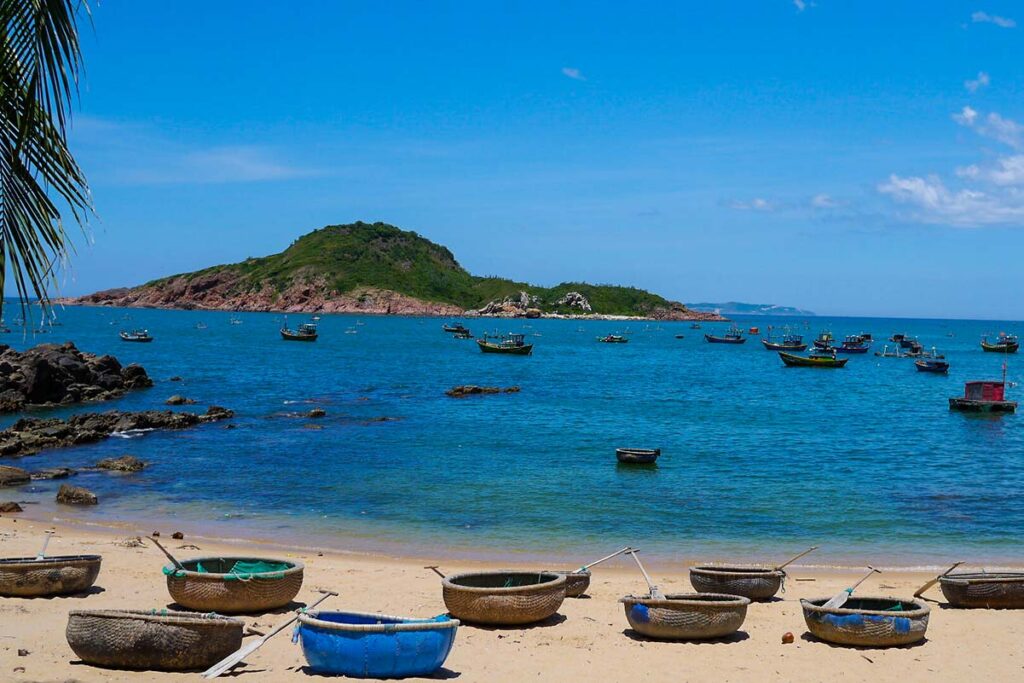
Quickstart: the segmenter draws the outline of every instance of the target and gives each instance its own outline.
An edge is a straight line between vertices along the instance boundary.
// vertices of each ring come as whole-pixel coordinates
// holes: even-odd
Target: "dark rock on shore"
[[[101,441],[116,432],[163,429],[183,429],[233,417],[233,411],[217,406],[211,406],[204,415],[185,412],[161,411],[87,413],[75,415],[66,420],[55,418],[23,418],[7,429],[0,432],[0,456],[19,456],[30,455],[46,449],[52,449]]]
[[[20,353],[6,345],[0,344],[0,413],[17,412],[29,406],[67,405],[80,402],[108,400],[122,395],[128,390],[149,387],[153,385],[144,368],[135,364],[122,367],[117,359],[109,355],[99,356],[79,351],[70,341],[63,344],[42,344]]]
[[[165,401],[166,405],[189,405],[197,403],[195,400],[179,395],[173,395]]]
[[[0,503],[0,513],[10,513],[23,512],[23,509],[17,502],[9,501]]]
[[[62,484],[56,496],[56,502],[63,504],[76,505],[94,505],[98,504],[98,499],[96,495],[90,491],[84,488],[66,484]]]
[[[97,469],[124,472],[138,472],[143,470],[148,464],[134,456],[128,455],[115,458],[108,458],[100,461],[96,466]]]
[[[511,386],[506,388],[496,387],[486,387],[471,385],[460,385],[446,391],[447,396],[456,398],[460,398],[472,395],[494,394],[501,393],[516,393],[520,392],[520,386]]]
[[[18,486],[29,483],[31,479],[30,473],[22,469],[14,467],[0,465],[0,487],[11,486]]]
[[[55,468],[49,468],[34,472],[31,473],[31,480],[45,480],[64,479],[76,474],[76,471],[70,468],[64,467],[59,467]]]

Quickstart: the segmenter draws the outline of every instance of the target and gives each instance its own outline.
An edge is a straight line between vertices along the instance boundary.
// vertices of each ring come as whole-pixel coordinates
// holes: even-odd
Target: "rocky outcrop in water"
[[[100,356],[79,351],[72,342],[61,344],[42,344],[20,353],[6,345],[0,345],[0,413],[16,412],[30,406],[63,405],[89,401],[101,401],[119,397],[129,390],[150,387],[153,383],[142,366],[133,364],[123,367],[117,359],[109,355]]]
[[[108,458],[100,461],[96,466],[97,469],[104,470],[122,472],[138,472],[143,470],[148,464],[134,456],[127,455],[116,458]]]
[[[232,417],[234,413],[227,409],[212,405],[205,414],[183,412],[161,411],[88,413],[75,415],[66,420],[55,418],[23,418],[7,429],[0,431],[0,456],[26,456],[45,450],[97,442],[107,438],[116,432],[129,432],[139,430],[172,429],[183,429]]]
[[[56,496],[56,502],[63,504],[74,505],[97,505],[99,501],[97,496],[87,489],[67,484],[62,484]]]
[[[19,486],[30,482],[31,476],[28,472],[20,468],[0,465],[0,487],[15,486]]]

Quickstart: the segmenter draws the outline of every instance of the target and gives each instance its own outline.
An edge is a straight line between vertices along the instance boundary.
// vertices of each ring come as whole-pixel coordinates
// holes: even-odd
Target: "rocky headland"
[[[634,318],[657,320],[725,320],[719,314],[689,310],[685,305],[634,287],[568,282],[551,287],[541,287],[502,278],[474,276],[461,267],[449,250],[416,234],[385,223],[358,223],[328,226],[302,236],[281,253],[167,277],[135,287],[111,289],[60,301],[66,305],[79,305],[268,312],[289,312],[443,316]]]

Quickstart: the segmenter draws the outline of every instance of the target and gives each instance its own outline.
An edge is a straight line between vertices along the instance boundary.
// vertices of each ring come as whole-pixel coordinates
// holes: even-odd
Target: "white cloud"
[[[1003,28],[1014,28],[1016,24],[1015,20],[995,15],[991,15],[982,11],[976,11],[971,16],[972,23],[990,23]]]
[[[842,203],[836,200],[827,194],[823,193],[819,193],[811,198],[810,204],[813,208],[822,209],[829,209],[841,207]]]
[[[737,210],[756,211],[766,212],[775,210],[777,208],[774,203],[766,199],[758,197],[748,201],[742,200],[734,200],[728,204],[730,207]]]
[[[803,0],[793,0],[793,3],[796,8],[798,12],[802,12],[807,8],[807,3]]]
[[[982,88],[987,87],[990,83],[990,78],[989,74],[981,70],[978,74],[976,79],[970,80],[966,80],[964,83],[965,88],[969,91],[973,93]]]
[[[1014,191],[1001,193],[997,195],[966,188],[954,191],[948,188],[937,176],[919,177],[903,177],[892,174],[887,182],[878,185],[877,190],[899,204],[910,207],[911,212],[907,217],[918,222],[968,228],[1007,224],[1024,225],[1024,196]]]
[[[978,112],[969,106],[964,106],[961,112],[952,115],[953,120],[962,125],[969,127],[973,126],[978,116]]]
[[[563,67],[560,72],[565,76],[571,79],[581,81],[586,81],[586,79],[581,73],[580,69],[572,67]]]

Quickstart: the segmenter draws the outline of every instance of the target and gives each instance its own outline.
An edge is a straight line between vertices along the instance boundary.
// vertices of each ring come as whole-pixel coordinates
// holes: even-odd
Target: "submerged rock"
[[[11,501],[0,503],[0,513],[10,513],[23,512],[23,509],[17,502]]]
[[[84,488],[66,484],[62,484],[56,496],[56,502],[63,504],[76,505],[98,505],[98,499],[96,495],[90,491]]]
[[[0,465],[0,487],[11,486],[18,486],[29,483],[31,479],[30,473],[22,469],[10,466],[4,466]]]
[[[31,480],[44,480],[65,479],[77,473],[74,469],[66,467],[59,467],[55,468],[48,468],[31,473]]]
[[[134,456],[128,455],[115,458],[108,458],[100,461],[96,466],[98,469],[123,472],[138,472],[143,470],[148,464]]]
[[[122,395],[128,390],[149,387],[153,385],[144,368],[135,364],[122,367],[117,359],[109,355],[99,356],[79,351],[72,342],[61,344],[40,344],[21,353],[0,343],[0,412],[16,412],[33,405],[66,405],[80,402],[108,400]]]
[[[320,418],[326,416],[326,411],[321,408],[314,408],[306,413],[306,417],[311,418]]]
[[[182,429],[233,417],[233,411],[217,406],[212,406],[202,415],[188,412],[160,411],[85,413],[72,416],[66,420],[55,418],[22,418],[7,429],[0,431],[0,456],[21,456],[33,454],[44,450],[96,442],[108,438],[110,434],[161,429]]]
[[[173,395],[164,402],[168,405],[179,405],[194,404],[197,402],[195,400],[179,395]]]
[[[449,397],[460,398],[472,395],[492,394],[503,393],[517,393],[521,390],[519,386],[511,386],[506,388],[469,385],[460,385],[448,390],[445,392]]]

